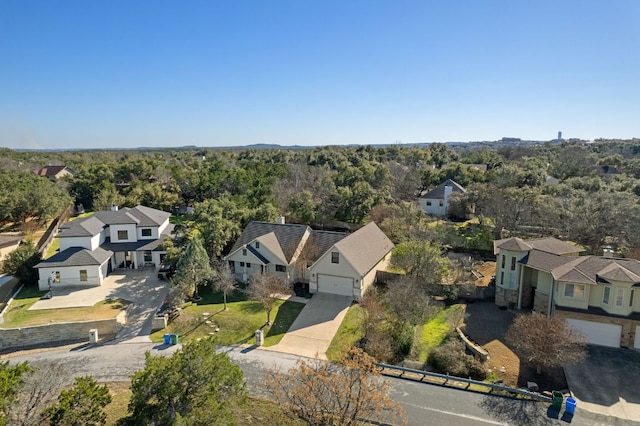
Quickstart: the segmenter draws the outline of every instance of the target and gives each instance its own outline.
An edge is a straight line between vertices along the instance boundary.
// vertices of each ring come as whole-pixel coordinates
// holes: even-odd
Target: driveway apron
[[[326,359],[326,352],[331,342],[343,320],[352,301],[350,297],[321,293],[316,293],[307,303],[282,339],[279,344],[269,347],[263,347],[265,349],[313,358]]]

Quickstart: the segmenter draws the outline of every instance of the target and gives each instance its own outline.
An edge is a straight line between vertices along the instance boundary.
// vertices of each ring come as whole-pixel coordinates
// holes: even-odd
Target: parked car
[[[158,278],[161,279],[169,279],[174,275],[175,271],[175,267],[172,265],[165,265],[163,263],[158,271]]]

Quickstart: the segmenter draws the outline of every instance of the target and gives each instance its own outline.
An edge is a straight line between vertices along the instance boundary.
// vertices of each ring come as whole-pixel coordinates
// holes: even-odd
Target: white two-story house
[[[496,304],[521,309],[531,309],[535,311],[564,318],[571,327],[583,334],[589,343],[614,347],[631,347],[640,348],[640,294],[636,294],[640,289],[640,262],[634,259],[614,258],[609,251],[605,256],[579,256],[581,249],[553,238],[528,239],[510,238],[494,241],[494,251],[496,255]]]
[[[68,286],[90,286],[100,285],[106,276],[117,268],[131,268],[150,267],[159,268],[165,254],[162,247],[162,241],[170,235],[173,227],[169,223],[169,213],[143,206],[119,209],[115,206],[109,211],[99,211],[88,217],[75,220],[62,225],[57,236],[60,248],[58,253],[35,266],[39,272],[39,288],[46,291],[51,285]]]

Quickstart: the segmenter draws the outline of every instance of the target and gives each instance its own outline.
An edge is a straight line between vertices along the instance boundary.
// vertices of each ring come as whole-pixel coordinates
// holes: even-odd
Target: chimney
[[[603,256],[607,258],[612,258],[614,254],[614,250],[609,246],[606,246],[603,250]]]
[[[278,216],[276,219],[276,223],[281,225],[285,224],[285,217],[283,216]]]
[[[112,204],[111,209],[111,211],[118,211],[118,206],[114,204]]]

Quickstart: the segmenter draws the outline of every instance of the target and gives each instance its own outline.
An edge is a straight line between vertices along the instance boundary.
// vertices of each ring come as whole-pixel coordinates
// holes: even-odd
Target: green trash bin
[[[559,391],[553,391],[552,396],[552,405],[553,407],[558,409],[559,411],[561,408],[563,403],[564,397],[563,393]]]
[[[170,341],[172,345],[175,345],[179,343],[179,339],[178,334],[171,334],[170,337]]]

